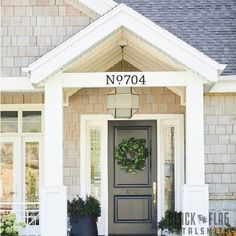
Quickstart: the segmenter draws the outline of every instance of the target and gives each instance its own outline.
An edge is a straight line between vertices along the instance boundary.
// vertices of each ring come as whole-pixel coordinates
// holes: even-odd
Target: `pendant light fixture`
[[[133,88],[129,87],[118,87],[114,89],[113,88],[112,92],[108,95],[108,111],[116,118],[130,118],[138,111],[139,105],[139,95],[135,92]],[[123,44],[119,44],[119,45],[121,49],[121,57],[120,72],[124,72],[124,50],[127,45],[126,43],[121,43]]]

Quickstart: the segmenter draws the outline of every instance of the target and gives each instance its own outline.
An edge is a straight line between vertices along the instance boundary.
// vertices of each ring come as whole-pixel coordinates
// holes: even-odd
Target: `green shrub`
[[[11,213],[10,214],[3,216],[1,216],[0,225],[0,235],[3,236],[20,236],[19,231],[20,229],[25,227],[26,226],[25,223],[18,223],[16,222],[16,218],[15,214]]]
[[[91,196],[86,196],[86,198],[85,200],[81,198],[78,195],[77,199],[75,198],[70,202],[69,200],[67,206],[68,210],[68,214],[70,218],[92,216],[96,218],[100,216],[101,216],[101,209],[100,202],[95,198]]]
[[[171,211],[166,211],[165,213],[165,217],[159,222],[158,227],[162,230],[163,230],[167,229],[169,232],[174,233],[179,233],[181,232],[182,224],[182,214],[181,212]]]

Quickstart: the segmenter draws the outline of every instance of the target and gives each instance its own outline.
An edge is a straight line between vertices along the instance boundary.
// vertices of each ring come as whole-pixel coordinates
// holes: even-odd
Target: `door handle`
[[[153,203],[156,204],[157,190],[157,186],[156,182],[153,182]]]

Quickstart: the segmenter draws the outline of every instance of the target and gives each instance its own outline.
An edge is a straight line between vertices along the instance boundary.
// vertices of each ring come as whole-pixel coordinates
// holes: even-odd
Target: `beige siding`
[[[39,92],[35,92],[33,93],[1,93],[1,99],[0,104],[43,104],[44,102],[44,97],[43,93]]]
[[[235,210],[236,202],[236,93],[234,94],[218,94],[206,95],[204,99],[205,115],[205,141],[206,181],[209,185],[210,195],[210,211],[220,211],[218,212],[226,211],[229,213],[230,225],[236,225],[236,208]]]
[[[80,11],[75,7],[73,7],[63,0],[28,0],[24,1],[18,0],[1,0],[1,24],[2,42],[1,53],[2,57],[1,64],[1,76],[22,76],[23,74],[20,68],[28,65],[79,31],[90,23],[91,19]]]
[[[236,94],[228,94],[230,95],[223,94],[214,94],[212,95],[206,95],[204,100],[205,112],[205,149],[206,171],[206,181],[210,186],[210,199],[236,199]]]

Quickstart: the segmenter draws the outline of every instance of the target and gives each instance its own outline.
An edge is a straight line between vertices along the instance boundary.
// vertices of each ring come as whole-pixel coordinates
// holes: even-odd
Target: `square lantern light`
[[[109,94],[108,95],[108,109],[111,114],[116,118],[130,118],[138,111],[139,107],[139,97],[137,93],[135,92],[133,88],[116,88]]]

